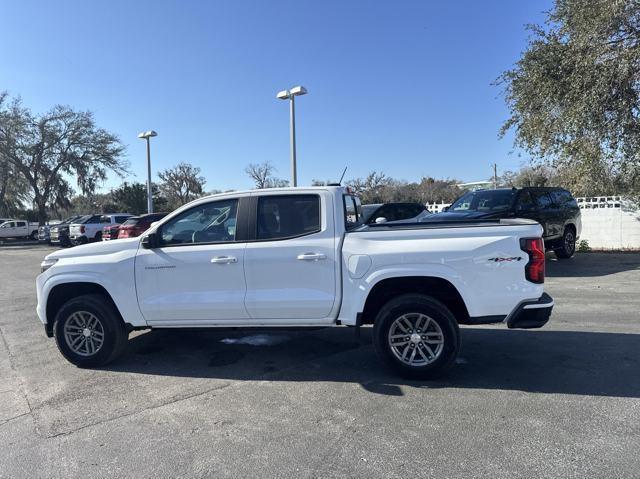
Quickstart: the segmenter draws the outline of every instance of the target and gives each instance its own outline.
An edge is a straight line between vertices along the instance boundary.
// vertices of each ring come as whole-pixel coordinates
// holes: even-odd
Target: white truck
[[[360,326],[373,323],[373,343],[379,356],[402,376],[429,377],[452,365],[460,346],[459,324],[505,323],[510,328],[538,328],[548,321],[554,302],[543,290],[545,257],[541,226],[530,220],[494,220],[420,224],[360,224],[360,202],[346,188],[330,187],[267,189],[216,195],[196,200],[171,213],[149,229],[142,237],[87,245],[47,255],[42,264],[42,272],[37,278],[37,313],[49,337],[54,337],[63,356],[80,367],[101,366],[121,355],[130,331],[145,328],[282,327]]]
[[[0,239],[11,238],[24,238],[37,239],[38,235],[38,223],[21,220],[8,219],[0,224]]]
[[[85,244],[94,241],[101,241],[102,237],[103,228],[108,225],[120,224],[133,215],[128,213],[112,213],[114,214],[91,215],[84,217],[76,223],[71,223],[69,229],[69,238],[72,245]]]

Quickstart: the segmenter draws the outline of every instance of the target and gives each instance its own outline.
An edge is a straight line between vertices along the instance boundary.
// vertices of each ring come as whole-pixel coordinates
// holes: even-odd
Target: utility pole
[[[497,182],[498,184],[497,175],[497,165],[495,162],[493,165],[493,188],[496,189],[497,189]]]

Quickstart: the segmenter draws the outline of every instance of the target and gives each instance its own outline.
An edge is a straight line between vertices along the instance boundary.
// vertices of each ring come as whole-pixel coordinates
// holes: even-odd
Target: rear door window
[[[534,195],[535,202],[537,207],[541,209],[549,209],[553,207],[553,202],[550,196],[547,192],[535,192]]]
[[[523,210],[529,210],[535,207],[535,203],[530,192],[526,190],[524,190],[520,193],[517,204],[517,208]]]
[[[271,240],[291,238],[319,232],[321,228],[320,219],[320,196],[313,194],[307,195],[272,195],[259,197],[258,201],[256,233],[256,240]]]

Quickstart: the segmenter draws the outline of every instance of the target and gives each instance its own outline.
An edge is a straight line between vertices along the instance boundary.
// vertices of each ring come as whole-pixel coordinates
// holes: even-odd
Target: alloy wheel
[[[406,313],[394,320],[389,329],[388,338],[389,347],[396,358],[405,364],[415,367],[425,366],[434,362],[441,354],[444,347],[444,334],[438,323],[430,317],[421,313]]]
[[[86,357],[95,355],[101,348],[104,342],[105,335],[103,326],[100,320],[92,313],[85,311],[78,311],[71,314],[66,320],[64,324],[64,336],[67,346],[76,354]]]

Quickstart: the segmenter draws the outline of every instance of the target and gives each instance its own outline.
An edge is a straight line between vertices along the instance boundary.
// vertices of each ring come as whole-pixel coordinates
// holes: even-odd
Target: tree
[[[442,202],[451,203],[464,192],[458,185],[460,182],[453,179],[435,179],[431,177],[422,178],[418,188],[421,202],[425,203]]]
[[[147,187],[145,184],[136,182],[132,183],[124,182],[121,186],[111,191],[111,202],[116,205],[116,210],[122,212],[128,212],[137,215],[147,213]],[[158,184],[152,183],[152,196],[154,211],[163,211],[167,206],[167,199],[160,195]]]
[[[277,169],[269,162],[264,162],[260,164],[249,164],[245,169],[245,171],[254,182],[256,189],[274,188],[281,187],[287,187],[290,181],[273,176]]]
[[[640,190],[640,84],[638,77],[640,66],[640,1],[608,1],[556,0],[554,8],[549,12],[544,25],[529,26],[532,35],[528,47],[514,68],[503,73],[497,82],[504,87],[505,98],[511,114],[501,129],[501,134],[513,129],[516,143],[536,158],[563,169],[572,168],[594,185],[592,194],[613,193],[612,188],[617,187],[637,194]]]
[[[167,200],[169,209],[175,209],[203,195],[206,182],[205,178],[200,175],[201,169],[185,162],[182,162],[175,167],[159,172],[158,175],[161,181],[159,187],[162,194]]]
[[[392,179],[388,177],[382,172],[372,171],[364,178],[356,178],[347,182],[347,184],[361,199],[364,204],[381,203],[385,201],[383,197],[383,190],[391,184]]]
[[[42,115],[35,115],[27,108],[23,107],[20,98],[8,103],[4,100],[0,105],[0,156],[25,182],[28,195],[38,212],[38,220],[42,225],[46,220],[47,206],[68,197],[72,189],[66,178],[74,177],[80,190],[85,193],[94,191],[100,182],[105,180],[109,171],[122,175],[126,172],[127,166],[122,157],[125,149],[116,135],[96,126],[92,112],[75,111],[69,107],[59,105]]]

